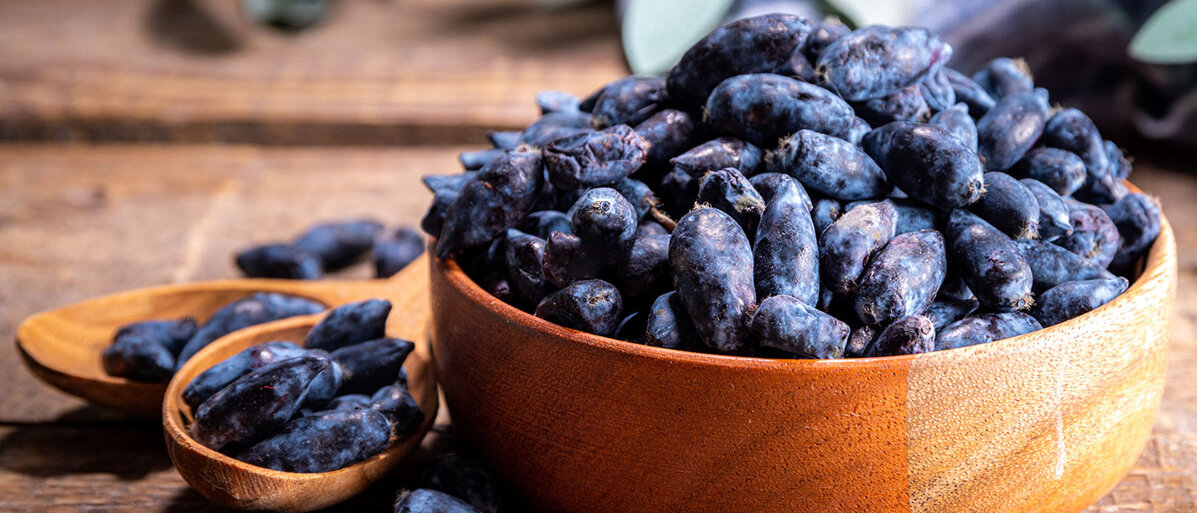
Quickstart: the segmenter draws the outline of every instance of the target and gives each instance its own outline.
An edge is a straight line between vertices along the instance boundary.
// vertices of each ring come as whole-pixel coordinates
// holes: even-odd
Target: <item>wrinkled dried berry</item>
[[[667,100],[667,94],[665,90],[665,79],[660,77],[645,77],[629,76],[615,81],[604,86],[591,111],[594,126],[599,129],[621,124],[634,126],[648,119],[663,107]]]
[[[209,368],[194,378],[184,389],[182,396],[185,403],[194,411],[211,396],[240,377],[254,370],[276,362],[306,354],[307,350],[293,343],[284,341],[271,341],[249,347]]]
[[[988,171],[1005,171],[1019,161],[1039,138],[1048,119],[1050,109],[1047,92],[1042,89],[1036,89],[1030,92],[1014,94],[1000,99],[977,123],[978,139],[977,152]]]
[[[897,320],[881,331],[865,353],[866,357],[888,356],[914,354],[930,352],[935,349],[935,338],[936,329],[932,320],[922,315],[910,315]]]
[[[394,507],[394,513],[479,513],[479,511],[463,501],[452,496],[438,491],[426,489],[418,489],[404,492],[398,498]]]
[[[306,230],[293,244],[298,251],[316,256],[322,262],[324,270],[337,270],[348,266],[362,259],[370,251],[375,239],[383,230],[382,224],[372,220],[350,220],[321,224]]]
[[[340,367],[343,373],[342,383],[338,390],[339,394],[369,394],[390,383],[394,382],[404,361],[414,349],[414,344],[410,341],[394,338],[385,337],[343,347],[332,352],[331,357]]]
[[[1006,313],[988,313],[971,316],[950,325],[936,334],[935,350],[942,350],[958,348],[992,342],[1029,333],[1043,328],[1033,317],[1021,312],[1008,312]]]
[[[372,250],[372,256],[376,277],[383,278],[392,276],[423,254],[425,245],[423,236],[417,231],[411,228],[403,227],[386,236],[375,241]]]
[[[691,350],[699,347],[699,337],[676,291],[670,291],[657,298],[649,309],[643,339],[643,343],[650,346],[682,350]]]
[[[462,190],[456,201],[448,208],[436,250],[437,257],[443,258],[462,250],[473,249],[487,245],[496,237],[512,227],[530,211],[543,180],[540,152],[522,147],[507,153],[478,172]]]
[[[1008,96],[1028,92],[1034,89],[1034,85],[1029,68],[1024,60],[1001,57],[992,60],[982,69],[973,75],[972,79],[994,98],[999,99]]]
[[[924,77],[943,67],[952,55],[952,48],[936,34],[924,28],[908,27],[887,27],[875,25],[858,29],[838,39],[826,47],[820,55],[816,68],[820,83],[850,101],[860,101],[884,96],[914,84]]]
[[[313,381],[333,364],[329,358],[313,355],[303,355],[264,366],[238,378],[202,403],[196,411],[192,430],[193,438],[216,451],[234,454],[279,430],[298,412]]]
[[[286,424],[279,433],[258,443],[237,456],[239,460],[257,466],[285,472],[307,473],[330,472],[368,459],[384,451],[389,438],[388,424],[383,415],[370,409],[327,410],[293,420]]]
[[[895,121],[927,122],[931,115],[931,109],[924,96],[922,87],[917,84],[896,91],[881,97],[871,99],[853,104],[854,111],[858,116],[874,126],[879,126]]]
[[[705,122],[712,128],[763,147],[775,146],[778,140],[803,128],[834,136],[846,138],[851,130],[854,118],[852,109],[844,100],[823,88],[780,75],[761,73],[734,76],[722,82],[712,92],[705,106]]]
[[[978,200],[984,190],[981,164],[973,150],[944,128],[934,125],[905,122],[895,122],[873,130],[863,138],[862,145],[865,150],[885,172],[891,182],[912,197],[930,205],[942,208],[956,208],[968,205]]]
[[[900,235],[895,237],[871,259],[859,282],[856,292],[854,307],[858,318],[866,324],[875,325],[887,323],[904,317],[922,314],[932,302],[945,277],[947,264],[943,236],[938,232],[929,230]]]
[[[781,174],[784,179],[777,189],[765,210],[755,236],[753,248],[754,266],[754,279],[757,299],[777,295],[791,296],[811,306],[817,305],[819,293],[819,261],[817,240],[812,220],[808,213],[808,199],[795,180]]]
[[[1039,236],[1041,240],[1051,241],[1071,233],[1071,224],[1069,220],[1069,212],[1067,204],[1053,189],[1035,179],[1025,178],[1018,181],[1035,197],[1039,212]]]
[[[551,184],[560,190],[570,190],[614,184],[640,168],[647,158],[647,143],[628,125],[616,125],[601,131],[579,134],[555,140],[544,147],[544,166]]]
[[[723,211],[735,219],[747,236],[754,235],[765,208],[765,201],[752,186],[748,179],[736,169],[728,168],[707,173],[700,182],[698,201]]]
[[[970,206],[971,211],[1013,239],[1033,239],[1039,237],[1040,210],[1036,197],[1018,180],[1004,173],[996,172],[988,172],[984,174],[986,190],[985,194],[975,203]]]
[[[1010,172],[1014,175],[1038,180],[1051,188],[1061,196],[1070,196],[1084,185],[1087,176],[1084,161],[1075,154],[1069,151],[1056,148],[1040,147],[1030,151],[1024,157]]]
[[[700,127],[698,121],[685,112],[673,109],[665,109],[653,115],[649,118],[635,126],[635,130],[645,142],[647,148],[647,159],[651,162],[665,162],[674,156],[693,146],[700,131]]]
[[[1010,311],[1027,309],[1032,303],[1032,275],[1031,270],[1012,239],[979,217],[961,210],[955,210],[951,214],[945,231],[949,260],[971,290],[985,307],[997,311]]]
[[[1042,293],[1031,313],[1045,328],[1079,316],[1095,309],[1112,300],[1128,288],[1127,278],[1117,277],[1116,278],[1066,282],[1056,286]]]
[[[667,79],[670,98],[683,107],[694,109],[701,107],[718,84],[727,78],[739,75],[780,71],[788,66],[791,55],[803,45],[812,29],[810,21],[798,16],[776,13],[738,20],[717,28],[694,45],[684,54],[670,72]]]
[[[715,208],[697,208],[682,218],[674,229],[670,243],[670,262],[677,291],[701,339],[708,347],[722,351],[733,351],[744,347],[748,339],[748,323],[752,308],[756,303],[753,279],[753,264],[752,249],[744,232],[732,217]]]
[[[423,465],[419,472],[417,481],[420,487],[436,490],[458,497],[483,513],[497,513],[500,508],[502,500],[501,488],[495,475],[479,458],[463,453],[447,453],[431,460]]]
[[[585,280],[575,282],[545,297],[536,308],[536,316],[559,325],[603,336],[612,334],[621,320],[622,302],[619,290],[608,282],[601,280]]]
[[[937,300],[930,305],[924,315],[926,317],[931,320],[934,327],[937,331],[945,329],[949,325],[969,316],[979,308],[979,301],[972,299],[959,300],[955,299],[946,298],[941,300]]]
[[[883,247],[893,238],[896,229],[897,213],[892,204],[879,202],[859,206],[845,213],[822,233],[819,243],[821,275],[823,279],[823,284],[837,294],[849,294],[855,291],[860,278],[864,272],[872,254]]]
[[[959,103],[939,112],[930,118],[929,123],[943,128],[963,142],[965,147],[975,151],[977,147],[977,130],[974,120],[969,116],[967,106]]]
[[[391,310],[391,302],[381,299],[372,299],[359,302],[346,304],[330,310],[326,316],[310,330],[305,339],[304,346],[310,349],[321,349],[327,351],[333,351],[346,346],[384,337],[386,320]]]
[[[1119,235],[1119,247],[1110,264],[1111,269],[1124,273],[1129,273],[1134,265],[1146,254],[1161,231],[1161,217],[1158,205],[1149,197],[1140,193],[1131,193],[1112,205],[1105,207],[1105,212],[1117,228]]]
[[[890,188],[885,172],[865,153],[847,141],[808,130],[800,130],[792,136],[784,140],[777,149],[766,156],[766,166],[769,171],[791,175],[806,187],[824,196],[845,201],[881,197],[888,193]]]
[[[781,350],[807,358],[828,359],[843,357],[845,347],[850,331],[849,325],[791,296],[777,295],[763,300],[753,315],[751,321],[751,335],[762,346]]]
[[[185,345],[177,358],[177,366],[180,366],[201,349],[213,341],[234,331],[255,325],[295,316],[313,314],[324,310],[324,305],[301,297],[275,293],[256,293],[247,297],[236,300],[222,307],[214,313]]]
[[[1101,208],[1072,200],[1066,200],[1069,206],[1070,223],[1073,229],[1071,234],[1061,237],[1053,242],[1103,267],[1108,267],[1117,253],[1120,243],[1119,231],[1111,219]]]
[[[306,280],[323,278],[323,268],[320,259],[314,255],[303,251],[290,244],[270,244],[254,247],[237,253],[235,257],[235,263],[245,276],[255,278],[299,279]]]
[[[378,389],[371,398],[370,408],[382,414],[390,425],[390,435],[400,437],[416,432],[425,420],[425,414],[417,402],[404,385],[397,383]]]

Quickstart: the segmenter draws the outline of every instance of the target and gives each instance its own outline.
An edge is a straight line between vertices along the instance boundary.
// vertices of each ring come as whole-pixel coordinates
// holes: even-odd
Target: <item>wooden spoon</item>
[[[265,279],[222,280],[145,288],[95,298],[36,314],[24,320],[16,330],[16,348],[34,375],[56,388],[91,402],[148,418],[160,416],[167,383],[138,382],[107,375],[102,367],[101,351],[110,344],[117,329],[124,325],[142,320],[191,316],[201,322],[229,302],[256,292],[278,292],[310,298],[331,307],[371,298],[389,298],[394,305],[390,321],[411,323],[396,333],[413,333],[409,339],[422,344],[423,326],[427,319],[428,259],[424,255],[389,279],[304,281]]]
[[[357,494],[385,475],[417,447],[434,422],[438,406],[437,385],[427,336],[429,303],[427,293],[428,283],[426,258],[406,268],[396,279],[381,282],[393,306],[387,325],[387,335],[415,341],[416,347],[405,362],[410,391],[425,413],[425,419],[418,431],[391,443],[383,453],[363,462],[331,472],[306,474],[275,471],[247,464],[212,450],[193,439],[187,429],[193,419],[191,410],[182,399],[182,391],[192,379],[205,370],[251,345],[274,340],[287,340],[302,344],[305,334],[324,314],[285,319],[240,330],[215,341],[188,360],[171,379],[160,407],[168,451],[179,473],[194,489],[215,503],[241,509],[295,512],[316,510],[342,501]]]

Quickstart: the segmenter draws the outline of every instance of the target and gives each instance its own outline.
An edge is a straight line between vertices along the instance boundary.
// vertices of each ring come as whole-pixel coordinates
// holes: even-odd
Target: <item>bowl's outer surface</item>
[[[617,341],[562,328],[516,310],[480,290],[452,261],[432,262],[433,354],[456,429],[528,500],[545,512],[659,511],[1046,512],[1080,511],[1111,489],[1130,469],[1147,439],[1162,392],[1169,318],[1176,287],[1176,248],[1167,220],[1141,275],[1123,295],[1098,310],[1048,329],[990,344],[910,356],[834,361],[749,359],[681,352]]]
[[[387,323],[387,335],[415,341],[415,349],[405,361],[410,391],[425,413],[425,420],[418,431],[392,443],[385,452],[369,460],[333,472],[310,474],[280,472],[250,465],[213,451],[192,439],[186,431],[191,419],[191,411],[182,400],[182,391],[193,378],[211,366],[254,344],[275,340],[287,340],[302,344],[304,337],[320,316],[297,317],[251,327],[217,340],[196,354],[177,372],[167,388],[158,412],[163,420],[167,449],[176,468],[189,485],[214,503],[239,509],[293,512],[312,511],[340,502],[359,493],[388,473],[417,447],[434,422],[438,407],[437,381],[427,335],[429,312],[426,259],[419,259],[378,290],[379,283],[374,283],[375,291],[392,301],[393,307]]]
[[[332,305],[379,296],[386,289],[386,280],[340,281],[336,280],[314,281],[243,279],[160,286],[123,292],[90,299],[30,316],[18,326],[16,337],[17,350],[33,374],[54,387],[93,403],[150,418],[159,417],[166,383],[144,383],[106,375],[103,369],[100,352],[111,344],[115,333],[122,325],[143,320],[193,317],[202,322],[217,310],[232,301],[259,291],[271,291],[299,295]]]

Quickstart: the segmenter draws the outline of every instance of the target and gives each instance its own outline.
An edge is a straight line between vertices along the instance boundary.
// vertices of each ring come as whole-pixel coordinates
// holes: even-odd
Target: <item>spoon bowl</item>
[[[154,418],[161,414],[162,398],[168,384],[133,381],[108,375],[103,368],[100,352],[111,344],[115,331],[127,324],[152,319],[192,317],[201,322],[227,303],[257,292],[275,292],[305,297],[331,307],[372,298],[389,298],[413,286],[427,291],[427,257],[422,257],[389,279],[303,281],[271,279],[235,279],[160,286],[133,290],[90,299],[33,315],[21,322],[16,331],[16,347],[23,360],[35,376],[58,389],[97,404],[143,417]]]
[[[384,452],[370,459],[335,471],[320,473],[289,473],[250,465],[206,447],[191,437],[187,429],[193,419],[191,410],[182,399],[182,392],[190,381],[205,370],[252,345],[275,340],[291,341],[302,345],[306,334],[325,314],[294,317],[250,327],[222,337],[197,353],[179,369],[165,389],[165,396],[159,405],[168,452],[177,470],[190,486],[214,503],[239,509],[290,512],[312,511],[340,502],[359,493],[389,472],[417,447],[434,422],[438,407],[437,384],[427,336],[428,299],[426,260],[419,260],[399,274],[408,277],[389,281],[386,293],[380,295],[391,300],[393,307],[387,323],[387,335],[413,341],[416,347],[403,364],[408,374],[408,389],[425,413],[425,420],[417,431],[391,442]]]

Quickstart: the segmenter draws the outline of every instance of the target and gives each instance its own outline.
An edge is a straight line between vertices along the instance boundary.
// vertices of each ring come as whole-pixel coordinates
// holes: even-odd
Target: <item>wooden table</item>
[[[156,284],[237,276],[229,255],[242,246],[288,237],[316,220],[369,214],[392,225],[417,223],[430,196],[415,183],[421,174],[456,170],[455,153],[476,146],[488,128],[520,126],[534,118],[533,92],[554,87],[581,94],[623,72],[607,5],[591,5],[557,11],[524,6],[514,1],[342,1],[331,22],[308,33],[281,35],[245,25],[227,1],[42,0],[41,2],[0,1],[0,140],[0,252],[0,338],[11,339],[18,321],[31,313],[97,295]],[[36,382],[11,349],[0,353],[0,511],[218,511],[182,482],[165,453],[159,426],[87,405]],[[1176,229],[1181,255],[1180,283],[1165,398],[1152,436],[1135,470],[1089,512],[1188,512],[1197,510],[1197,222],[1197,175],[1178,172],[1185,158],[1158,155],[1151,161],[1140,157],[1134,181],[1160,198]],[[407,475],[402,471],[334,511],[385,511]],[[448,418],[442,418],[415,460],[455,447]],[[225,46],[195,47],[211,38],[215,26],[226,36]],[[363,278],[368,272],[359,267],[343,274]]]

